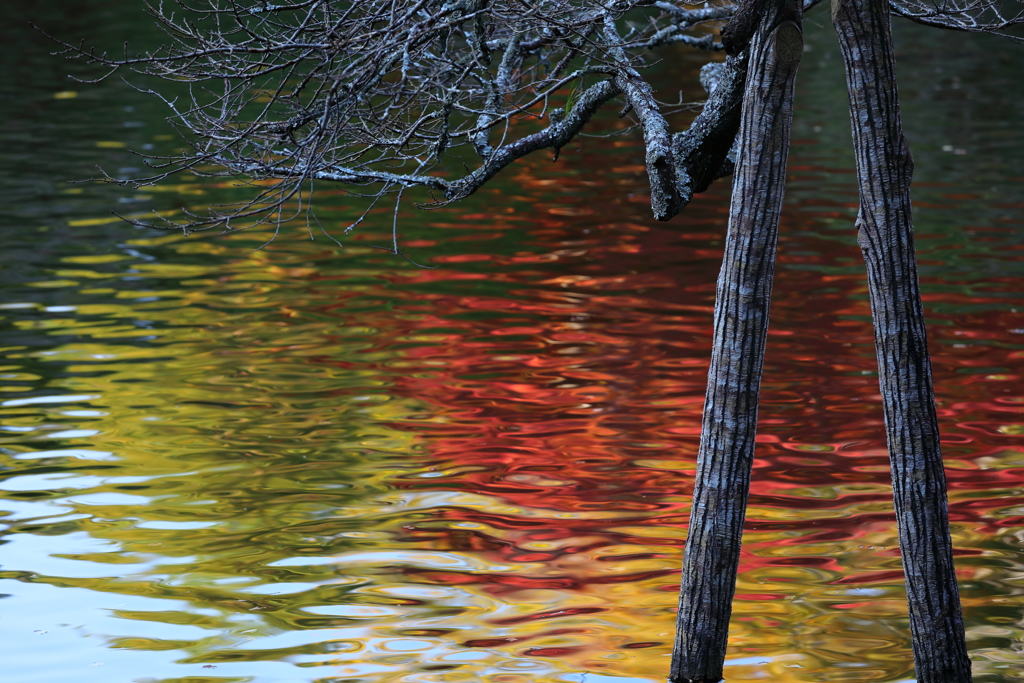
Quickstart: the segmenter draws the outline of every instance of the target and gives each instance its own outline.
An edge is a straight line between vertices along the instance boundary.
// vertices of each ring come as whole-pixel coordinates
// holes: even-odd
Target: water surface
[[[50,45],[18,23],[29,17],[66,36],[93,35],[101,42],[154,39],[136,2],[75,0],[48,4],[14,3],[0,52],[5,119],[0,155],[3,291],[0,297],[0,508],[5,526],[0,573],[5,680],[19,683],[653,682],[666,677],[710,342],[713,296],[728,203],[728,185],[716,186],[668,225],[651,221],[638,137],[587,138],[554,164],[541,156],[516,166],[471,200],[445,211],[401,213],[402,243],[426,270],[369,247],[390,242],[389,213],[375,214],[342,248],[294,229],[259,251],[268,236],[190,237],[137,230],[109,216],[111,208],[141,214],[216,201],[234,190],[187,177],[149,192],[64,182],[88,176],[96,163],[127,177],[139,171],[127,149],[164,149],[174,144],[157,105],[115,81],[88,87],[64,80],[71,66],[47,54]],[[894,682],[913,678],[864,273],[852,228],[856,197],[841,71],[825,10],[810,13],[765,375],[758,452],[726,672],[729,680]],[[899,25],[903,110],[916,161],[916,220],[968,637],[979,681],[1008,682],[1023,677],[1024,559],[1024,367],[1024,185],[1020,45]],[[680,56],[658,67],[663,92],[694,91],[698,60]],[[328,227],[339,231],[356,207],[342,195],[326,194],[321,204]]]

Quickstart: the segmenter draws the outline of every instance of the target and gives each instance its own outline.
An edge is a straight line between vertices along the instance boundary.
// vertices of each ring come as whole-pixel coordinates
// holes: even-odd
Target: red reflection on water
[[[600,217],[633,213],[611,194],[589,192],[584,199],[567,196],[557,212],[539,202],[541,218],[518,228],[502,217],[487,230],[517,230],[532,251],[511,256],[473,251],[436,260],[443,267],[394,280],[395,288],[407,288],[400,305],[369,323],[385,331],[378,349],[406,344],[392,391],[428,404],[430,419],[400,421],[393,426],[418,434],[429,454],[415,471],[392,482],[404,490],[463,492],[490,497],[514,509],[506,513],[457,503],[432,509],[428,522],[408,530],[405,540],[479,555],[492,563],[537,566],[521,573],[404,569],[423,583],[478,586],[495,596],[540,589],[599,593],[603,585],[661,581],[655,590],[674,592],[688,510],[710,345],[712,300],[727,203],[721,194],[699,198],[676,227],[634,222],[601,223]],[[819,237],[817,219],[848,214],[790,208],[784,222],[761,402],[760,427],[747,530],[756,534],[744,547],[741,572],[807,567],[831,586],[899,585],[891,496],[865,279],[851,225],[847,241]],[[949,290],[927,292],[935,372],[952,499],[951,521],[996,543],[1002,527],[1024,526],[1019,486],[1024,469],[1019,423],[1024,409],[1019,384],[1024,356],[1008,342],[1010,324],[997,299]],[[535,612],[494,624],[520,623],[602,611],[585,608]],[[783,592],[739,592],[738,601],[787,600]],[[988,291],[1021,291],[1024,278],[1004,278],[989,284]],[[574,648],[535,648],[521,654],[558,657]],[[833,601],[837,610],[860,611],[869,601]],[[457,265],[487,260],[486,272],[459,271]],[[862,550],[877,559],[862,562],[849,556]],[[501,640],[484,639],[466,645],[487,648]],[[889,537],[888,547],[872,545],[870,538]],[[960,547],[957,555],[978,555],[978,548]],[[644,641],[631,647],[654,647],[663,641]],[[505,285],[477,290],[473,282]],[[430,340],[408,347],[417,334]]]

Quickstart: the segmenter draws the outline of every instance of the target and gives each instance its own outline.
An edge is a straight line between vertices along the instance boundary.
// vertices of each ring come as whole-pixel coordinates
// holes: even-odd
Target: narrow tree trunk
[[[858,238],[867,266],[881,389],[894,490],[894,499],[906,582],[917,680],[921,683],[969,683],[971,679],[949,533],[945,483],[924,318],[917,275],[909,190],[914,165],[901,126],[887,0],[833,0],[833,19],[845,59],[861,200],[858,221]]]
[[[676,637],[670,676],[672,683],[717,683],[722,676],[754,447],[760,378],[762,369],[779,220],[783,197],[792,115],[792,100],[796,71],[802,51],[799,4],[785,0],[767,0],[763,6],[761,21],[751,43],[726,246],[717,288],[713,343],[691,515],[683,569]]]

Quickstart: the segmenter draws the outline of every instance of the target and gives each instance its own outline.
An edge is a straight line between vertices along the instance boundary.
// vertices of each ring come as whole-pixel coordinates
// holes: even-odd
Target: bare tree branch
[[[618,97],[644,132],[655,216],[665,220],[679,211],[691,197],[686,169],[677,167],[664,107],[643,75],[655,48],[676,43],[711,52],[722,49],[715,39],[717,26],[732,16],[734,4],[721,0],[697,8],[660,0],[308,0],[277,4],[259,0],[200,0],[194,7],[179,0],[147,6],[167,39],[162,47],[136,55],[113,56],[64,43],[67,54],[113,71],[124,69],[171,82],[162,95],[148,86],[170,108],[170,119],[193,145],[185,154],[145,158],[154,171],[151,176],[129,180],[103,178],[128,185],[150,185],[184,170],[203,175],[247,178],[253,191],[246,201],[213,208],[206,215],[183,214],[158,226],[189,231],[274,225],[308,213],[313,184],[339,183],[373,199],[419,186],[433,192],[432,207],[466,197],[514,160],[546,147],[557,151],[575,137],[601,108]],[[453,178],[457,165],[465,172]],[[186,90],[176,98],[166,93]]]
[[[170,157],[141,155],[154,171],[150,176],[126,180],[103,175],[102,180],[135,186],[152,185],[182,171],[241,180],[252,190],[245,200],[197,214],[184,211],[154,227],[191,231],[213,229],[237,230],[310,218],[314,188],[333,183],[374,201],[418,186],[430,191],[432,200],[421,206],[441,206],[468,196],[505,167],[528,154],[548,147],[557,153],[608,104],[621,108],[643,132],[653,212],[658,220],[668,220],[715,179],[732,171],[728,156],[739,122],[739,103],[746,71],[745,42],[760,3],[716,0],[698,7],[665,0],[304,0],[275,4],[261,0],[170,0],[146,7],[166,36],[164,45],[142,54],[113,56],[63,42],[65,54],[107,69],[100,79],[122,69],[169,82],[165,88],[140,88],[162,99],[190,148]],[[730,47],[726,63],[706,66],[705,81],[710,97],[688,131],[671,132],[666,109],[644,75],[657,48],[677,44],[712,53],[723,49],[716,32],[727,21],[721,40]],[[923,23],[964,30],[999,31],[1021,20],[997,11],[992,0],[891,0],[894,12]],[[820,0],[804,0],[805,10]]]
[[[1009,27],[1024,24],[1024,5],[1018,0],[889,0],[891,14],[928,26],[960,31],[997,34],[1019,42],[1024,42],[1023,38],[1005,32]],[[1014,10],[1008,9],[1013,5],[1018,7]]]

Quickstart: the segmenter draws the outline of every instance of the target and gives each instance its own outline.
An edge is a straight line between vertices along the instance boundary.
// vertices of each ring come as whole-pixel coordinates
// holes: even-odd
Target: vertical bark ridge
[[[670,677],[672,683],[717,683],[722,676],[755,441],[759,387],[762,370],[779,221],[782,204],[792,116],[792,96],[802,45],[799,4],[784,0],[764,1],[761,20],[749,49],[750,56],[740,125],[738,153],[723,264],[718,280],[714,321],[714,337],[688,537],[684,559],[677,633]]]
[[[905,572],[915,664],[919,683],[969,683],[971,679],[949,533],[946,490],[925,325],[917,272],[909,191],[914,164],[901,126],[888,5],[885,0],[833,0],[833,18],[845,60],[861,200],[858,218],[858,238],[867,266],[877,356],[903,565]]]

